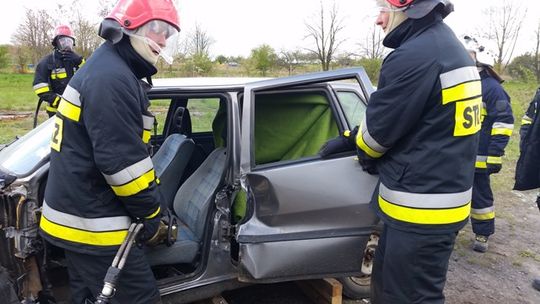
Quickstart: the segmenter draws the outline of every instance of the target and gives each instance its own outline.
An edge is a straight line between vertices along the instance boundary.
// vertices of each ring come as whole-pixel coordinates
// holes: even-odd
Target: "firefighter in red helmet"
[[[54,49],[52,53],[42,58],[36,67],[33,85],[33,89],[40,99],[47,102],[46,110],[50,117],[56,113],[60,100],[61,96],[70,80],[74,74],[84,63],[83,57],[74,52],[75,39],[71,27],[65,24],[61,24],[56,27],[54,31],[54,36],[52,42]]]
[[[449,0],[376,0],[380,12],[376,22],[385,32],[384,46],[394,49],[385,59],[381,69],[377,91],[371,95],[364,119],[359,127],[346,135],[356,143],[360,164],[369,173],[379,175],[379,184],[373,195],[371,205],[385,225],[375,254],[372,276],[371,303],[444,303],[444,289],[448,264],[457,233],[467,223],[470,212],[474,170],[481,120],[482,99],[480,77],[474,61],[470,57],[459,40],[443,20],[454,8]]]
[[[155,235],[161,219],[160,196],[158,190],[158,182],[149,151],[150,131],[154,124],[154,117],[148,110],[149,102],[147,94],[151,81],[151,76],[157,72],[156,66],[159,56],[170,62],[173,54],[169,52],[180,29],[177,10],[171,0],[120,0],[102,23],[98,34],[106,40],[92,55],[81,70],[73,76],[62,97],[55,120],[55,129],[52,137],[49,176],[46,188],[40,222],[40,233],[46,241],[64,249],[68,268],[73,303],[84,303],[88,300],[93,301],[101,289],[106,272],[133,221],[145,223],[138,243],[143,244]],[[160,298],[155,279],[141,247],[132,248],[118,284],[113,303],[159,303]]]

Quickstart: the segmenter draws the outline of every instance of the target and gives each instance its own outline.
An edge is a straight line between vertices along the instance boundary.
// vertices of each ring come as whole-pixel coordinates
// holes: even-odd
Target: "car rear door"
[[[240,278],[245,281],[277,281],[304,278],[333,277],[357,274],[360,270],[363,250],[368,238],[378,221],[368,205],[377,182],[377,177],[369,175],[362,170],[353,151],[342,153],[323,159],[315,151],[328,139],[351,127],[344,107],[351,107],[350,103],[344,106],[339,103],[338,94],[328,82],[350,79],[359,84],[355,92],[367,100],[373,89],[363,69],[359,68],[275,79],[251,84],[244,89],[240,167],[240,181],[246,196],[245,214],[239,222],[236,237],[239,247]]]

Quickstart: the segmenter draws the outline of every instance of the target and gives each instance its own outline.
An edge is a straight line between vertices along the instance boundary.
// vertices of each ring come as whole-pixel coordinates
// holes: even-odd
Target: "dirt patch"
[[[471,248],[474,236],[470,224],[461,231],[457,239],[455,249],[451,258],[445,291],[448,304],[507,303],[540,303],[540,292],[532,288],[531,283],[534,278],[540,278],[540,245],[538,241],[540,230],[540,213],[536,205],[536,191],[524,192],[512,191],[513,180],[507,177],[500,190],[494,191],[496,215],[495,234],[489,238],[489,251],[483,254],[474,252]]]
[[[33,113],[29,112],[0,112],[0,121],[3,120],[15,120],[24,119],[29,117],[33,115]]]

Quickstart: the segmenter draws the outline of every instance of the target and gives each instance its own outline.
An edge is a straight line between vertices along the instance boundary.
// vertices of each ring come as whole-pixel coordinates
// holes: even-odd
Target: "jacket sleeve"
[[[522,118],[521,122],[520,135],[520,148],[522,151],[521,147],[521,144],[523,141],[535,117],[537,112],[537,108],[540,100],[540,89],[538,89],[535,95],[529,105],[527,110]]]
[[[514,120],[510,100],[508,96],[501,86],[500,86],[489,92],[488,91],[486,98],[488,99],[486,102],[488,106],[487,111],[488,118],[493,121],[488,149],[488,163],[501,164],[502,162],[501,156],[502,156],[512,134],[514,126]]]
[[[411,64],[408,68],[395,68],[399,64],[393,65],[391,60],[387,60],[381,72],[379,85],[380,89],[373,93],[368,104],[364,120],[361,124],[356,139],[357,147],[368,157],[375,159],[382,157],[390,149],[417,124],[427,103],[439,79],[440,67],[434,63]]]
[[[160,215],[160,200],[154,168],[147,147],[142,138],[146,136],[144,130],[145,121],[152,117],[143,117],[143,107],[140,100],[145,97],[137,84],[130,79],[104,79],[98,80],[81,98],[83,102],[83,122],[86,127],[92,143],[95,163],[116,195],[123,203],[128,212],[135,218],[142,219],[150,219]]]
[[[60,97],[54,92],[53,92],[49,82],[50,74],[51,72],[48,67],[48,59],[47,61],[48,55],[40,61],[36,67],[34,79],[33,83],[33,87],[34,91],[39,98],[45,101],[52,105],[56,104],[60,101]]]

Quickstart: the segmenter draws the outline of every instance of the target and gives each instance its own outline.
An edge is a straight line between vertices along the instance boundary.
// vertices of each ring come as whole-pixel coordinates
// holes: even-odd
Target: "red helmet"
[[[58,37],[59,36],[67,36],[73,38],[74,38],[73,32],[70,26],[66,24],[61,24],[56,27],[54,31],[54,38]]]
[[[437,6],[441,5],[442,9],[443,19],[454,10],[454,7],[450,0],[385,0],[390,4],[395,7],[399,8],[403,8],[408,17],[412,19],[418,19],[422,18],[434,10]]]
[[[172,0],[119,0],[118,2],[106,19],[115,19],[120,25],[126,29],[133,30],[152,20],[161,20],[170,24],[180,31],[178,12]]]

